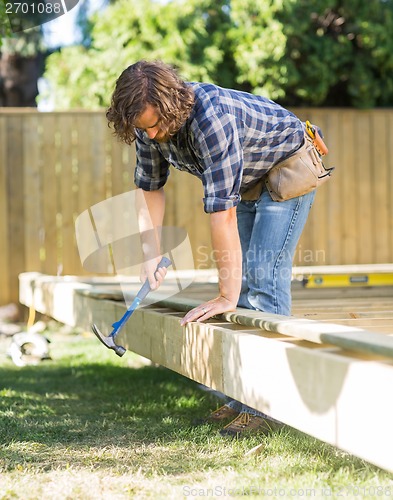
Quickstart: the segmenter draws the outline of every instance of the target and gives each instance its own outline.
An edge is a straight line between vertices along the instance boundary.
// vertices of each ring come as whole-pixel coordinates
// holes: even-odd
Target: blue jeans
[[[302,232],[315,196],[315,191],[299,197],[282,202],[274,202],[265,188],[257,201],[242,201],[237,207],[237,219],[243,257],[242,282],[242,287],[238,305],[240,307],[289,316],[291,312],[291,284],[292,264],[297,244]]]

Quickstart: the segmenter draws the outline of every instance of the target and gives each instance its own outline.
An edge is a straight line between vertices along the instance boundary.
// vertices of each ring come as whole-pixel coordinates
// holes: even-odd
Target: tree
[[[228,0],[177,0],[164,4],[151,0],[120,0],[106,8],[105,12],[96,13],[91,20],[91,43],[89,47],[78,46],[66,48],[50,56],[47,65],[46,77],[50,81],[57,108],[78,107],[96,108],[107,105],[116,79],[124,68],[140,59],[162,59],[171,64],[175,65],[186,79],[197,80],[220,81],[229,87],[235,83],[236,69],[233,58],[233,51],[225,36],[230,27]]]
[[[6,3],[0,2],[0,106],[36,106],[36,98],[38,94],[38,87],[37,83],[44,70],[43,58],[43,50],[42,31],[39,25],[40,20],[39,16],[28,15],[28,26],[37,26],[24,31],[12,33],[12,29],[15,29],[19,20],[20,29],[25,26],[23,17],[14,16],[12,24],[10,19],[6,12]]]
[[[6,13],[6,7],[5,2],[0,1],[0,50],[4,38],[11,35],[11,29],[8,17]]]
[[[240,82],[247,82],[254,91],[263,93],[288,105],[342,106],[369,107],[393,104],[393,7],[393,0],[301,0],[274,0],[268,3],[255,0],[232,0],[232,14],[235,26],[236,51],[235,60],[240,69]]]
[[[0,106],[15,107],[35,107],[38,93],[38,80],[44,70],[44,61],[41,29],[38,26],[27,31],[10,35],[3,39],[0,55]]]
[[[173,0],[164,4],[154,0],[118,0],[102,12],[96,13],[90,21],[90,45],[67,48],[49,57],[46,74],[51,83],[57,107],[84,107],[89,108],[107,106],[116,79],[122,70],[139,59],[161,59],[178,67],[182,76],[186,79],[208,81],[265,95],[287,106],[346,106],[367,107],[393,105],[393,0],[268,0]]]

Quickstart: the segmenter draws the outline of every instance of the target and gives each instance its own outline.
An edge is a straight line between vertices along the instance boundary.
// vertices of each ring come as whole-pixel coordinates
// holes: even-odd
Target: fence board
[[[122,150],[121,146],[113,141],[110,146],[110,155],[111,183],[111,190],[114,195],[119,194],[125,191],[123,180],[123,165]]]
[[[342,253],[341,260],[343,264],[349,264],[357,260],[357,243],[356,208],[358,200],[356,189],[354,189],[354,181],[356,174],[356,162],[355,158],[356,150],[349,145],[355,144],[354,113],[350,110],[344,110],[341,115],[343,145],[340,158],[337,163],[337,168],[335,173],[342,185],[342,191],[344,199],[342,214]]]
[[[61,269],[64,274],[74,274],[78,268],[79,259],[75,244],[74,215],[77,211],[74,200],[75,198],[73,189],[74,185],[73,164],[73,150],[72,142],[74,115],[63,114],[58,118],[59,150],[59,170],[58,177],[60,226],[58,234],[59,240]]]
[[[6,147],[7,155],[6,161],[7,165],[8,203],[8,213],[9,231],[8,235],[9,253],[8,263],[10,271],[9,294],[10,299],[13,300],[18,296],[18,283],[16,271],[26,268],[26,262],[25,253],[26,247],[24,211],[24,184],[23,159],[24,155],[23,146],[23,119],[21,115],[15,114],[9,116],[7,120],[7,143]]]
[[[10,279],[9,256],[9,229],[8,206],[9,199],[8,194],[7,156],[7,124],[5,118],[0,115],[0,304],[4,304],[10,301],[10,290],[9,283]]]
[[[77,143],[77,148],[78,154],[77,158],[78,186],[78,212],[80,213],[89,208],[93,203],[93,191],[91,188],[93,181],[93,171],[94,167],[93,158],[91,150],[91,118],[84,113],[81,113],[76,123]],[[94,186],[96,186],[96,179],[94,179]]]
[[[100,139],[105,136],[105,131],[104,129],[105,123],[100,115],[94,115],[90,118],[88,115],[86,118],[92,122],[88,125],[91,131],[90,145],[92,165],[86,163],[85,168],[92,169],[92,180],[94,183],[94,189],[92,193],[92,205],[99,202],[106,198],[107,191],[106,182],[106,159],[105,155],[106,145],[105,141],[101,140],[93,140],[97,135]]]
[[[359,113],[354,124],[356,134],[355,138],[357,146],[356,151],[356,163],[357,169],[355,183],[355,188],[357,188],[359,203],[356,211],[357,215],[358,255],[358,259],[359,263],[369,263],[374,262],[373,257],[374,244],[373,237],[372,216],[371,214],[372,210],[371,173],[371,125],[370,114],[367,110]]]
[[[18,274],[26,270],[68,274],[87,274],[81,265],[76,244],[74,223],[77,216],[94,204],[134,188],[133,173],[135,166],[134,148],[119,143],[107,126],[104,112],[71,111],[40,114],[37,110],[1,108],[0,114],[0,304],[18,298]],[[330,152],[326,159],[326,166],[337,166],[333,179],[320,188],[296,254],[295,263],[302,265],[355,264],[393,262],[393,110],[311,109],[302,108],[294,111],[302,120],[309,119],[323,130]],[[167,186],[165,225],[184,226],[190,236],[196,268],[212,267],[209,216],[203,212],[203,191],[201,183],[190,175],[173,171]]]
[[[25,265],[27,270],[34,271],[42,269],[40,257],[40,251],[43,240],[43,231],[42,208],[41,201],[43,198],[41,188],[41,167],[40,163],[42,159],[41,144],[41,126],[37,119],[37,115],[28,115],[23,118],[23,171],[20,171],[24,177],[24,190],[23,194],[24,200],[25,224],[24,223],[25,245]]]
[[[390,248],[389,233],[383,229],[389,225],[389,219],[392,214],[389,215],[389,192],[388,194],[389,178],[388,151],[386,130],[387,120],[387,115],[384,110],[379,112],[374,112],[371,116],[372,160],[371,169],[371,175],[373,180],[372,187],[372,223],[374,231],[373,238],[376,244],[375,247],[374,261],[378,263],[386,262],[390,254]]]
[[[42,178],[42,192],[40,201],[42,209],[44,244],[45,254],[44,252],[43,266],[45,273],[54,275],[58,274],[58,247],[57,224],[58,201],[56,167],[57,161],[56,126],[56,120],[55,115],[51,114],[45,115],[41,118],[42,126],[42,162],[41,166]]]
[[[325,208],[327,221],[326,226],[328,234],[327,234],[329,261],[332,264],[339,264],[341,260],[342,250],[342,220],[343,202],[345,198],[342,192],[342,183],[343,173],[342,169],[338,168],[333,179],[328,182],[325,192],[326,194],[326,203]],[[342,137],[341,116],[337,109],[326,115],[327,127],[327,131],[330,151],[329,156],[329,163],[336,166],[342,153]]]
[[[389,223],[387,228],[386,228],[390,237],[390,248],[389,261],[392,262],[393,260],[393,113],[389,112],[388,115],[387,128],[386,132],[387,138],[387,154],[388,158],[389,178],[388,197],[389,195]]]

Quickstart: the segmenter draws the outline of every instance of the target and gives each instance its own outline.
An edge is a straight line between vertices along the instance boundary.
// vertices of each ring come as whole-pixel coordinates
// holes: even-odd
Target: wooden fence
[[[35,271],[48,274],[87,274],[81,264],[76,244],[74,223],[78,215],[93,205],[110,197],[133,189],[134,149],[117,142],[108,128],[103,112],[77,111],[41,113],[35,110],[2,108],[0,112],[0,304],[18,300],[18,274],[27,271]],[[307,118],[321,126],[330,150],[327,166],[336,166],[334,179],[320,188],[311,214],[297,251],[295,263],[301,265],[353,264],[393,262],[393,110],[297,109],[296,113],[303,119]],[[201,183],[197,179],[173,169],[166,190],[167,198],[166,225],[184,227],[188,232],[193,250],[196,268],[203,269],[212,266],[208,216],[203,211]]]

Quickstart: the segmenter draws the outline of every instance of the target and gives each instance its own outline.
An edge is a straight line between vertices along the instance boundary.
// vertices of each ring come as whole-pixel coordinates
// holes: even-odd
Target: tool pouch
[[[264,184],[263,180],[260,180],[254,185],[242,194],[241,197],[242,201],[255,201],[259,199],[262,193],[263,188]]]
[[[265,184],[273,200],[279,202],[303,195],[317,188],[329,179],[334,169],[335,168],[325,168],[320,155],[315,147],[314,140],[305,132],[304,144],[291,156],[274,166],[268,173],[265,180]],[[328,151],[326,145],[324,150]]]

